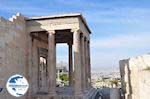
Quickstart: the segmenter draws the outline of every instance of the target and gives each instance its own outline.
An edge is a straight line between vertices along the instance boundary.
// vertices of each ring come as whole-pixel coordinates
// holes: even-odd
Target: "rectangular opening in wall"
[[[38,48],[38,63],[39,61],[38,66],[38,88],[40,93],[47,93],[48,91],[48,86],[47,88],[48,84],[48,80],[47,82],[48,78],[48,66],[47,62],[48,56],[48,50],[44,48]]]
[[[69,73],[68,58],[68,45],[63,43],[59,44],[56,45],[57,49],[56,47],[57,50],[56,51],[57,55],[56,53],[57,57],[57,59],[56,59],[57,61],[56,64],[57,62],[56,67],[56,73],[57,77],[56,75],[56,81],[57,87],[62,87],[69,86]]]

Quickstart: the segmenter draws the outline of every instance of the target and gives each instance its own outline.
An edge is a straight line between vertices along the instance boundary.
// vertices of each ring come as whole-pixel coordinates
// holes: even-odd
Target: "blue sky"
[[[83,15],[86,19],[88,23],[88,24],[92,31],[91,40],[91,49],[92,69],[98,68],[98,69],[106,67],[109,68],[114,67],[118,67],[118,62],[121,58],[122,59],[147,53],[149,53],[150,47],[150,1],[148,0],[68,0],[70,1],[62,0],[0,0],[0,16],[2,16],[6,18],[8,18],[17,13],[17,12],[21,12],[23,15],[28,16],[40,16],[57,14],[66,13],[70,13],[79,12],[83,14]],[[67,58],[67,46],[64,47],[64,45],[59,45],[58,48],[58,58],[59,60],[63,60]]]

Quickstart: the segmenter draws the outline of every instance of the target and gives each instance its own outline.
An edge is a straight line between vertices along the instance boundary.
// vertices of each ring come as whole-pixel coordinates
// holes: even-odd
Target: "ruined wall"
[[[7,81],[10,76],[16,74],[20,74],[26,77],[26,73],[27,69],[25,68],[27,65],[27,58],[28,54],[27,45],[27,40],[26,27],[25,18],[20,14],[16,14],[18,15],[14,16],[8,20],[4,19],[5,18],[0,18],[0,87],[3,88],[2,92],[0,94],[0,99],[15,99],[16,97],[11,96],[7,91],[5,86]],[[22,96],[24,97],[18,98],[21,99],[25,99],[26,96]]]
[[[146,54],[148,55],[144,55],[128,59],[124,60],[121,60],[120,63],[120,70],[122,81],[122,86],[124,90],[125,94],[125,99],[147,99],[147,98],[150,93],[149,89],[150,87],[150,83],[149,85],[150,79],[149,80],[150,72],[150,54]]]
[[[143,90],[140,90],[139,94],[140,92],[140,99],[148,99],[148,95],[150,94],[150,79],[147,78],[150,78],[150,71],[144,71],[141,73],[140,82],[139,88]]]

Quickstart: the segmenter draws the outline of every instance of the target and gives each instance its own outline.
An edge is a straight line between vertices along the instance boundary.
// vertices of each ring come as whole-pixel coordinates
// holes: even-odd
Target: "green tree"
[[[69,81],[69,78],[67,74],[61,74],[60,77],[61,80],[65,82]]]
[[[111,81],[111,85],[115,84],[115,86],[118,86],[118,80],[111,80],[110,83]]]

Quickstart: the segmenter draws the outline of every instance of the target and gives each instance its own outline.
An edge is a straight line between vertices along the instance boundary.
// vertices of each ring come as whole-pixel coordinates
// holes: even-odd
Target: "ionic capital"
[[[71,28],[71,32],[76,33],[81,33],[81,30],[76,28],[72,29]]]
[[[55,34],[55,30],[48,30],[47,33],[50,34]]]

